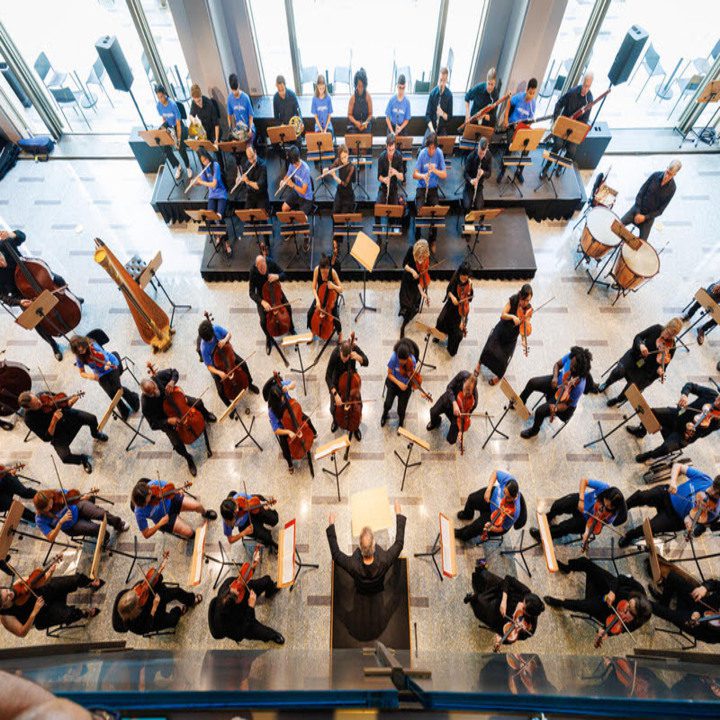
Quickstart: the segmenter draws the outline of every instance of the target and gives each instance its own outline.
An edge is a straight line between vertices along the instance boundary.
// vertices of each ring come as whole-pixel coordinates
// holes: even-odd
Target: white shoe
[[[193,173],[192,169],[188,167],[186,171],[187,173],[187,178],[189,179],[192,177]]]
[[[174,176],[175,174],[175,179],[178,180],[180,179],[182,170],[180,165],[178,165],[175,170]]]

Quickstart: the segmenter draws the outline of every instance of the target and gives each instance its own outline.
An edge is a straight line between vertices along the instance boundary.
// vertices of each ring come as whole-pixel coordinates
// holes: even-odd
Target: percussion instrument
[[[620,288],[627,291],[636,289],[646,281],[658,274],[660,269],[660,260],[657,252],[651,244],[641,240],[638,249],[634,251],[626,242],[622,246],[621,253],[615,263],[612,274]]]
[[[585,226],[580,239],[580,245],[584,254],[591,258],[598,260],[620,244],[621,238],[613,232],[611,228],[613,222],[619,218],[609,209],[605,207],[594,207],[588,213]]]

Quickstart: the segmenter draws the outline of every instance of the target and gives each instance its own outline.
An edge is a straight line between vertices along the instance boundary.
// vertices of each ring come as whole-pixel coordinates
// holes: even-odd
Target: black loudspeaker
[[[115,36],[104,36],[96,42],[95,47],[102,62],[115,89],[130,92],[133,81],[133,75],[117,39]]]
[[[579,169],[595,169],[599,164],[612,138],[608,125],[604,122],[596,122],[587,135],[585,139],[577,148],[575,156],[575,161]]]
[[[612,85],[619,85],[627,80],[649,37],[647,31],[637,25],[633,25],[627,33],[608,73],[608,79]]]

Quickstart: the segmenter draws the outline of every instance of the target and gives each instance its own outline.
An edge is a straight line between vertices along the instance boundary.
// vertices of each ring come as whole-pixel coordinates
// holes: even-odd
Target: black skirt
[[[486,367],[498,377],[502,378],[506,372],[515,350],[519,333],[518,328],[510,321],[500,320],[493,329],[485,344],[480,357],[480,363]]]

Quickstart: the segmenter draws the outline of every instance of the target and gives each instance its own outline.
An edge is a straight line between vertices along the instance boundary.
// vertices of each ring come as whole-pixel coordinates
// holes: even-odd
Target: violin
[[[6,465],[0,465],[0,476],[5,476],[3,475],[10,474],[15,475],[27,465],[19,462],[12,465],[4,466]]]
[[[593,507],[592,515],[589,516],[586,523],[586,531],[581,548],[581,552],[586,552],[590,542],[590,538],[598,535],[602,532],[603,526],[609,524],[613,512],[607,509],[602,501],[596,500]]]
[[[521,632],[532,635],[532,627],[525,618],[524,613],[524,605],[519,602],[513,614],[503,626],[503,634],[499,641],[495,643],[493,650],[497,653],[501,645],[505,643],[512,644],[518,640]]]
[[[311,320],[311,329],[314,335],[324,340],[328,340],[335,331],[335,320],[332,314],[338,299],[339,295],[336,291],[330,288],[330,284],[332,275],[332,271],[328,269],[328,279],[324,281],[320,281],[317,292],[319,301],[316,305]]]
[[[99,491],[99,487],[92,487],[89,492],[82,494],[76,489],[70,489],[65,492],[61,490],[39,490],[37,494],[47,498],[51,501],[51,505],[47,512],[49,514],[56,514],[73,504],[98,496]]]
[[[337,391],[342,401],[335,404],[334,411],[334,420],[338,426],[351,432],[357,431],[361,423],[363,407],[361,393],[361,377],[352,367],[353,360],[349,360],[347,370],[340,375],[338,382]],[[355,335],[353,331],[350,337],[351,348],[354,348]]]
[[[278,500],[273,497],[266,499],[261,498],[260,496],[254,495],[249,498],[239,495],[234,498],[238,512],[241,513],[258,514],[260,510],[276,504]]]
[[[710,515],[715,513],[717,509],[719,499],[711,496],[703,492],[699,492],[696,496],[696,505],[689,511],[688,516],[692,521],[691,527],[686,531],[685,538],[689,542],[698,524],[707,524]]]
[[[0,363],[0,417],[6,417],[11,415],[19,410],[19,406],[17,400],[19,395],[23,392],[31,390],[32,384],[32,380],[28,371],[28,368],[19,363],[3,360]]]
[[[621,684],[628,689],[630,696],[633,696],[646,698],[650,696],[650,687],[648,681],[637,674],[637,665],[633,662],[633,669],[630,668],[630,661],[625,658],[613,658],[612,663],[615,671],[616,677]]]
[[[481,542],[487,541],[491,530],[497,533],[501,531],[506,517],[514,518],[516,510],[516,503],[518,499],[514,499],[503,496],[499,505],[491,514],[490,520],[488,524],[490,527],[485,527],[481,535]]]
[[[462,389],[457,395],[456,400],[460,413],[456,419],[459,431],[459,443],[461,456],[464,453],[464,434],[470,428],[471,422],[471,416],[476,404],[473,392],[467,397]],[[477,378],[480,371],[480,365],[478,364],[473,373],[474,377]]]
[[[191,444],[196,441],[205,430],[205,420],[201,412],[193,405],[188,404],[186,396],[179,386],[175,386],[170,392],[166,388],[164,392],[163,409],[168,418],[177,418],[178,422],[173,428],[185,445]],[[155,381],[158,370],[149,360],[147,364],[149,374]]]
[[[604,635],[620,635],[626,628],[626,624],[622,616],[629,612],[629,600],[622,600],[617,602],[613,612],[607,616],[604,626]],[[595,647],[599,648],[602,643],[603,635],[597,635],[595,639]]]
[[[42,405],[41,410],[47,413],[53,413],[58,409],[62,410],[68,408],[73,400],[81,398],[85,395],[85,391],[81,391],[69,396],[64,393],[41,392],[37,396]]]
[[[431,402],[433,401],[432,395],[424,390],[422,386],[422,375],[416,370],[417,364],[415,360],[410,356],[404,360],[400,360],[399,363],[400,368],[404,376],[409,378],[407,384],[412,390],[418,390],[423,398]]]
[[[236,603],[239,604],[244,600],[249,589],[248,584],[254,575],[255,563],[245,562],[239,569],[237,578],[231,583],[230,588],[234,591],[234,595]]]
[[[140,606],[144,607],[149,599],[151,594],[155,597],[155,587],[160,578],[169,558],[170,554],[170,550],[165,550],[163,554],[163,558],[160,566],[156,569],[152,567],[145,573],[144,578],[135,585],[133,589],[137,596]]]
[[[151,496],[147,504],[149,506],[156,506],[165,500],[172,497],[177,494],[181,493],[193,484],[192,481],[186,481],[182,486],[178,488],[171,482],[166,483],[164,486],[152,485],[147,486]]]
[[[277,337],[288,333],[292,324],[289,305],[284,299],[283,291],[279,281],[270,282],[266,281],[262,289],[262,299],[271,306],[270,310],[266,312],[266,328],[271,337]]]
[[[418,283],[424,294],[426,294],[431,281],[429,274],[430,264],[429,257],[417,262],[416,263],[416,270],[418,274]],[[428,305],[430,304],[428,298]]]
[[[229,400],[237,397],[241,392],[249,387],[250,382],[247,374],[241,364],[236,363],[236,354],[229,340],[221,346],[219,342],[214,349],[212,358],[214,367],[222,372],[226,375],[221,381],[224,396]],[[205,312],[204,316],[212,325],[213,317],[209,312]]]
[[[62,553],[51,560],[45,568],[37,568],[32,571],[26,580],[24,579],[11,568],[18,577],[20,579],[11,586],[14,594],[14,605],[19,606],[23,605],[32,597],[38,598],[37,590],[44,586],[48,580],[47,576],[50,570],[54,565],[62,560],[63,557]]]
[[[281,391],[283,410],[280,420],[284,429],[292,431],[295,435],[287,439],[292,459],[301,459],[309,454],[314,441],[314,435],[307,421],[303,419],[303,412],[300,403],[296,400],[287,396],[282,385],[282,378],[276,370],[273,375],[276,382]]]
[[[467,326],[470,309],[470,302],[473,296],[473,291],[471,282],[468,278],[468,282],[464,284],[458,283],[457,288],[457,295],[458,303],[457,308],[460,319],[460,330],[465,338],[467,335]]]
[[[693,430],[697,430],[698,427],[703,428],[708,428],[713,421],[720,419],[720,410],[714,408],[713,404],[708,403],[704,405],[703,404],[701,412],[695,415],[693,422]]]
[[[665,380],[665,372],[666,366],[672,361],[672,351],[675,347],[674,337],[667,341],[660,335],[656,343],[657,353],[657,361],[662,369],[661,380],[661,384],[664,384]]]
[[[517,316],[521,322],[518,326],[522,344],[523,352],[525,356],[529,356],[529,347],[527,339],[532,332],[532,327],[531,320],[533,313],[533,309],[532,305],[528,305],[526,309],[519,305],[517,311]]]
[[[555,403],[550,406],[550,422],[553,422],[558,404],[565,404],[569,403],[572,391],[580,381],[580,377],[571,377],[570,371],[566,371],[558,385],[555,394]]]

